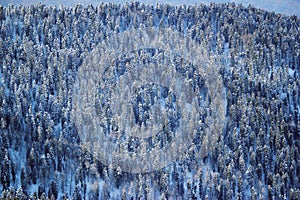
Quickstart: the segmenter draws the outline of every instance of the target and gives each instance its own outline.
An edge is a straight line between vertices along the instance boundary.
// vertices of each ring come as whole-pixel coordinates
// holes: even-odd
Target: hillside
[[[299,199],[300,145],[300,20],[295,16],[287,16],[255,8],[232,4],[217,4],[190,6],[172,6],[165,4],[154,6],[137,3],[120,5],[104,2],[98,6],[77,6],[72,7],[37,5],[0,7],[0,189],[1,199],[38,199],[246,199]]]

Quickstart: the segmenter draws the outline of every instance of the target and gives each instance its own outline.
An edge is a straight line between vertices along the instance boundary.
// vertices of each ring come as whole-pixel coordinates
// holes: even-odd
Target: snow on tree
[[[253,6],[245,7],[233,3],[187,6],[171,6],[163,3],[152,6],[135,2],[122,5],[110,3],[95,5],[67,7],[61,6],[48,6],[41,4],[26,6],[18,5],[0,6],[0,199],[64,199],[69,198],[80,199],[103,198],[119,199],[154,198],[244,199],[273,198],[299,199],[300,113],[299,82],[300,44],[300,20],[295,16],[289,16],[257,9]],[[164,148],[175,139],[182,118],[192,119],[185,127],[194,137],[183,156],[161,169],[139,174],[122,171],[121,167],[105,166],[94,152],[89,152],[79,136],[81,131],[72,117],[76,93],[73,89],[80,67],[99,45],[115,35],[134,29],[138,30],[146,27],[159,30],[169,28],[192,40],[200,47],[208,47],[202,50],[209,59],[192,65],[184,55],[173,55],[174,48],[169,45],[159,49],[140,49],[120,55],[115,52],[101,52],[107,62],[107,71],[95,78],[106,80],[105,85],[97,85],[98,94],[91,94],[98,99],[94,105],[97,116],[101,117],[102,128],[111,141],[119,145],[120,152],[127,153],[128,158],[138,157],[139,152],[149,152],[158,147]],[[175,78],[169,80],[169,87],[157,84],[141,84],[138,80],[149,80],[148,74],[160,73],[158,77],[171,77],[175,70],[181,72],[183,83]],[[132,125],[136,127],[135,135],[128,136],[124,130]],[[181,107],[185,102],[193,102],[192,113]],[[176,91],[177,86],[189,90],[181,98]],[[224,102],[215,101],[214,96],[222,91]],[[186,145],[173,143],[171,148],[179,151]],[[153,163],[149,163],[150,168],[158,164],[161,158],[153,157]],[[161,133],[151,128],[162,121]],[[107,88],[117,84],[122,94]],[[151,137],[141,139],[136,136],[140,131]],[[225,117],[220,119],[216,110],[225,112]],[[111,112],[125,113],[111,119]],[[176,152],[169,152],[168,157],[176,157]],[[114,41],[111,45],[120,46],[120,41]],[[94,148],[105,143],[94,142]],[[143,72],[136,69],[142,66],[146,67]],[[206,65],[206,70],[196,71]],[[164,71],[154,66],[164,66]],[[92,61],[97,63],[99,58]]]

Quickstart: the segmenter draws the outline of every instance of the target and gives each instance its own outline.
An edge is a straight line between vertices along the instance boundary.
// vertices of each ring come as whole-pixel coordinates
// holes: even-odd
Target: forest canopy
[[[18,5],[0,6],[0,187],[1,199],[19,198],[60,199],[152,199],[156,198],[209,199],[299,199],[300,145],[300,78],[300,20],[295,16],[287,16],[249,6],[245,7],[234,4],[187,5],[173,6],[165,4],[147,5],[136,2],[122,5],[107,3],[86,6],[78,5],[73,7],[37,5],[24,6]],[[211,125],[211,112],[215,106],[207,92],[208,82],[204,82],[200,73],[193,77],[190,86],[202,91],[199,95],[199,103],[204,107],[195,113],[197,123],[192,130],[195,137],[184,155],[164,168],[146,173],[130,173],[103,163],[83,145],[73,118],[72,118],[74,87],[80,66],[98,45],[112,35],[144,27],[170,28],[191,39],[197,44],[206,46],[206,55],[221,64],[215,72],[221,78],[224,89],[226,108],[225,125],[221,132],[213,138],[214,142],[204,157],[198,158],[204,140],[212,140],[205,130]],[[162,148],[176,137],[174,133],[183,114],[176,106],[178,98],[167,88],[158,84],[145,87],[137,87],[132,98],[134,122],[140,126],[148,122],[152,97],[161,101],[159,109],[170,110],[163,131],[147,141],[148,148],[159,144]],[[130,57],[128,63],[151,63],[153,59],[158,60],[160,50],[144,49]],[[99,100],[94,104],[99,116],[104,116],[109,120],[111,104],[106,102],[110,90],[99,90]],[[132,153],[139,150],[139,141],[130,136],[124,143],[122,137],[114,138],[110,139],[117,144],[120,140],[125,144],[123,148]],[[198,67],[186,64],[184,72],[188,78]],[[108,69],[119,69],[117,77],[123,75],[122,68],[118,68],[115,61],[108,64]],[[106,125],[106,133],[110,134],[117,130],[111,125]]]

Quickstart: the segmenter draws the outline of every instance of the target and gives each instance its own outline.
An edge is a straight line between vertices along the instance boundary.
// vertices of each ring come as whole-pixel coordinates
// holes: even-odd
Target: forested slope
[[[235,4],[217,4],[193,6],[180,6],[158,5],[154,7],[136,3],[124,4],[126,5],[102,4],[98,6],[50,7],[43,5],[0,7],[0,167],[0,188],[3,200],[16,196],[20,199],[36,198],[113,199],[155,199],[159,198],[202,199],[300,199],[300,158],[299,154],[300,142],[300,78],[300,20],[295,16],[286,16],[250,7],[246,8]],[[200,152],[204,137],[212,104],[208,99],[207,112],[203,116],[203,122],[196,130],[196,137],[185,155],[164,168],[145,173],[134,173],[124,172],[105,165],[82,145],[78,130],[72,117],[74,86],[79,68],[95,48],[110,35],[141,27],[171,28],[191,38],[200,45],[206,43],[208,56],[218,55],[222,57],[221,66],[215,73],[220,73],[226,94],[226,116],[225,127],[216,138],[210,152],[202,158],[196,157]],[[137,118],[135,123],[139,124],[146,123],[147,118]],[[171,127],[171,133],[176,127],[176,118]],[[160,86],[151,86],[151,89],[165,89]],[[129,151],[135,151],[134,147],[128,145]],[[139,105],[141,98],[135,98]]]

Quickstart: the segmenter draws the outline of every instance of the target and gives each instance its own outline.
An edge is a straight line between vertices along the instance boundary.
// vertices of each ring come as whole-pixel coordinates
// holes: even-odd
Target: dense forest
[[[216,199],[300,199],[300,194],[300,96],[300,20],[295,16],[288,16],[255,8],[232,4],[201,4],[193,6],[171,6],[166,4],[146,5],[135,2],[122,5],[107,3],[97,5],[66,7],[47,6],[42,4],[27,6],[18,5],[0,6],[0,188],[0,199]],[[153,27],[158,29],[169,28],[192,39],[195,43],[206,47],[206,58],[220,58],[217,73],[225,90],[226,100],[224,127],[211,129],[221,133],[213,135],[213,142],[208,153],[202,153],[208,127],[212,127],[211,122],[211,110],[215,106],[207,89],[212,88],[201,73],[193,73],[200,67],[192,63],[184,67],[180,67],[185,57],[178,57],[171,61],[179,66],[175,68],[180,74],[191,78],[190,86],[199,97],[199,107],[203,107],[202,112],[196,115],[200,123],[192,126],[191,131],[195,137],[182,156],[164,167],[147,172],[135,173],[108,165],[92,153],[83,143],[80,131],[73,117],[74,107],[74,88],[80,68],[99,45],[112,35],[146,27]],[[161,131],[146,143],[148,151],[158,145],[162,148],[174,139],[179,122],[185,113],[177,107],[179,96],[163,85],[155,84],[146,84],[135,89],[135,96],[131,97],[133,122],[138,126],[146,125],[151,117],[149,105],[154,105],[153,101],[160,101],[158,109],[171,110]],[[114,79],[110,81],[111,73],[117,79],[123,76],[127,69],[122,59],[135,68],[138,64],[155,62],[166,49],[135,49],[132,56],[122,56],[107,64],[107,69],[118,69],[113,72],[104,72],[102,78],[107,80],[103,89],[98,91],[99,98],[95,103],[96,114],[103,120],[106,135],[113,142],[117,143],[119,139],[127,139],[126,152],[139,151],[139,141],[133,137],[121,136],[114,138],[111,133],[116,128],[107,124],[111,115],[110,111],[123,102],[109,99],[109,84],[114,85]]]

